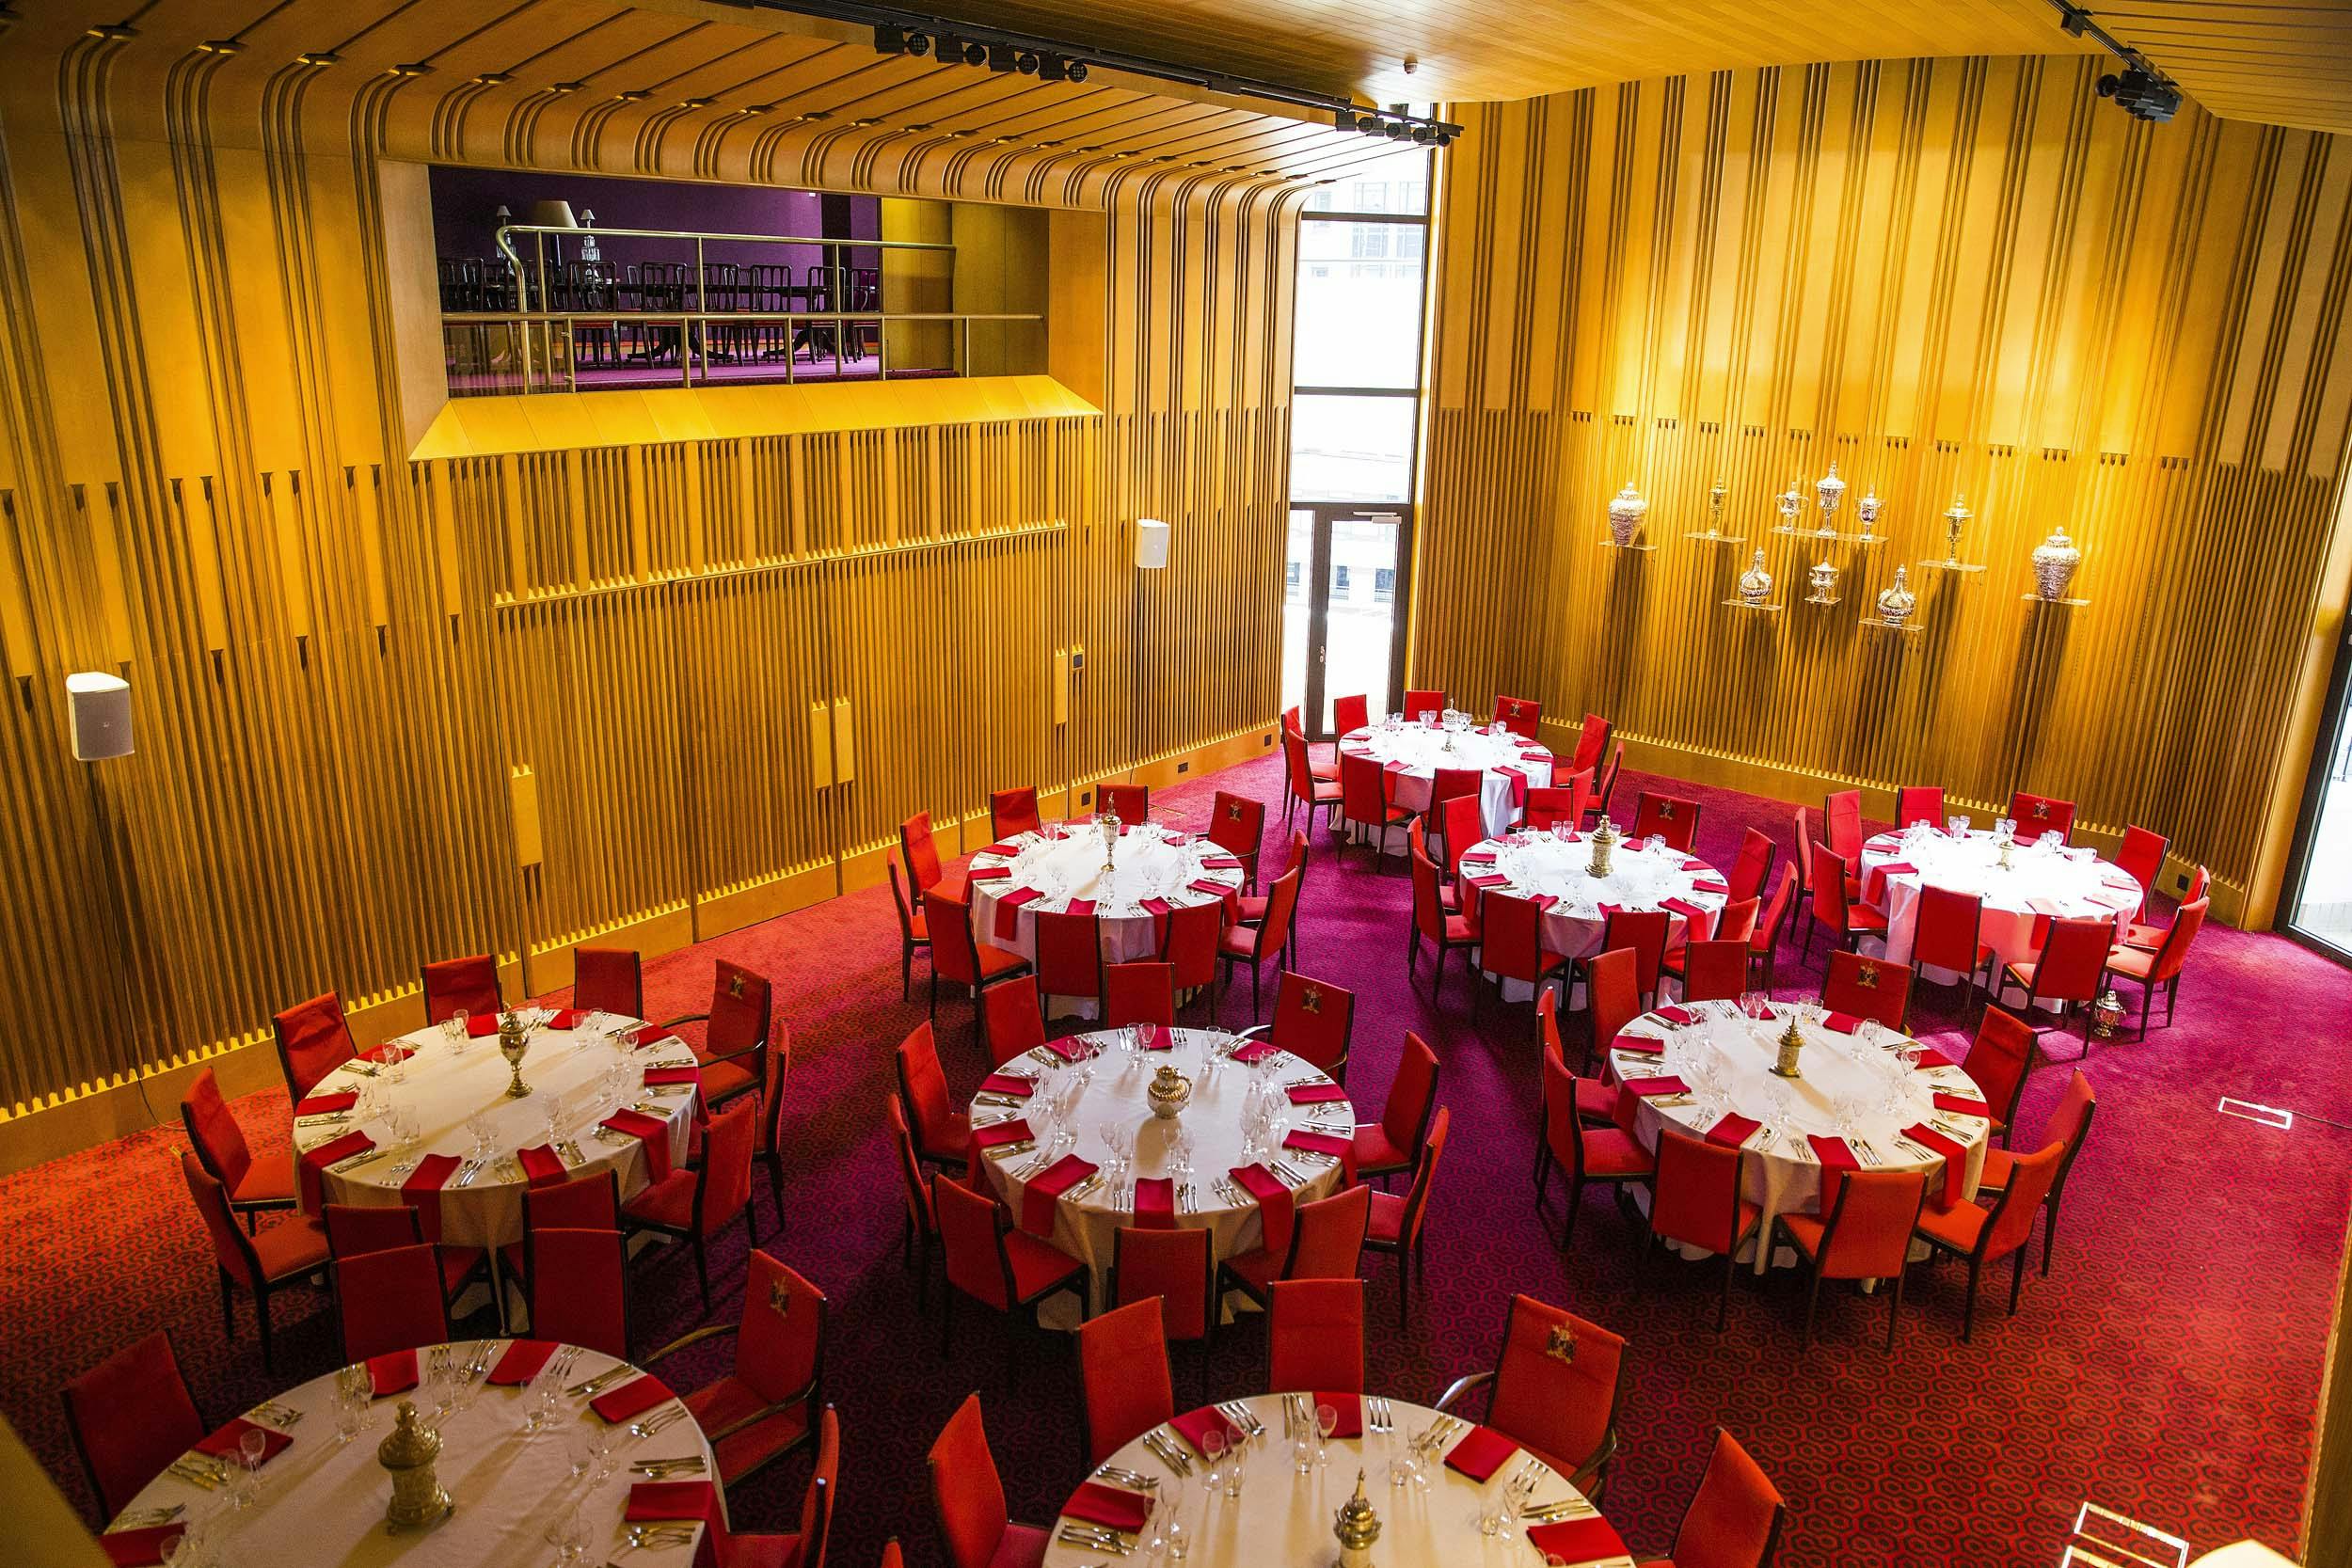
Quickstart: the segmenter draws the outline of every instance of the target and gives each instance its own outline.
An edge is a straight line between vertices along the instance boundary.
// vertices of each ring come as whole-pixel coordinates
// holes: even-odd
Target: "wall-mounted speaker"
[[[68,674],[66,685],[70,702],[73,752],[78,761],[92,761],[121,757],[134,752],[131,690],[127,681],[104,673],[84,672]]]
[[[1160,569],[1168,564],[1170,537],[1170,526],[1163,521],[1145,518],[1138,521],[1136,529],[1136,566],[1140,569]]]

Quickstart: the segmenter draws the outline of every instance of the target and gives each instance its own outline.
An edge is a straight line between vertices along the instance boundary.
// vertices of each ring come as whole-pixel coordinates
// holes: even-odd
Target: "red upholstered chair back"
[[[1309,839],[1304,830],[1293,829],[1282,866],[1283,873],[1295,871],[1303,873],[1309,855]]]
[[[800,1531],[800,1554],[795,1560],[795,1568],[823,1568],[838,1481],[840,1444],[838,1417],[834,1407],[827,1403],[818,1421],[817,1449],[809,1481],[804,1492]],[[890,1545],[890,1555],[897,1553],[895,1541]]]
[[[1607,753],[1612,729],[1610,721],[1589,711],[1582,719],[1578,742],[1569,766],[1570,773],[1596,774]]]
[[[1284,709],[1281,715],[1281,726],[1286,732],[1303,736],[1303,711],[1301,706],[1294,705]]]
[[[1159,957],[1170,971],[1171,990],[1191,990],[1209,984],[1216,978],[1218,945],[1225,925],[1226,906],[1220,899],[1210,902],[1176,908],[1162,923],[1164,930]]]
[[[1037,791],[1032,785],[992,792],[990,802],[992,841],[1002,843],[1025,833],[1038,832],[1041,825],[1039,810]]]
[[[167,1338],[161,1330],[151,1332],[66,1384],[61,1393],[69,1431],[105,1515],[119,1513],[138,1492],[207,1434]]]
[[[2009,1185],[1996,1202],[1984,1244],[1984,1257],[1988,1262],[2007,1257],[2027,1242],[2039,1210],[2059,1174],[2070,1148],[2063,1140],[2052,1140],[2031,1154],[2018,1157],[2012,1164]]]
[[[927,1463],[934,1505],[952,1568],[992,1568],[1008,1522],[1003,1486],[985,1434],[978,1394],[970,1394],[947,1422],[929,1452]]]
[[[644,1018],[641,958],[636,950],[600,947],[576,946],[574,950],[575,971],[572,1003],[574,1008],[610,1012],[635,1018]]]
[[[1484,941],[1481,955],[1483,966],[1488,973],[1506,978],[1534,982],[1539,978],[1542,951],[1541,911],[1533,900],[1498,891],[1481,895],[1479,919]]]
[[[2113,921],[2104,917],[2050,920],[2049,936],[2037,958],[2033,989],[2042,998],[2090,1003],[2097,996],[2107,956],[2114,942],[2116,929]]]
[[[1433,806],[1466,797],[1476,800],[1483,788],[1484,770],[1479,768],[1438,768],[1434,771],[1431,797]]]
[[[1104,1025],[1114,1028],[1138,1024],[1173,1025],[1175,1013],[1175,968],[1170,963],[1136,962],[1110,965],[1104,970]]]
[[[1148,820],[1150,814],[1150,791],[1147,785],[1136,784],[1106,784],[1099,785],[1098,807],[1102,813],[1117,815],[1124,824],[1135,824]]]
[[[2209,899],[2201,896],[2180,907],[2152,966],[2149,978],[2153,984],[2168,981],[2181,973],[2192,942],[2204,922],[2209,909]]]
[[[1810,829],[1807,812],[1802,807],[1796,807],[1793,816],[1796,849],[1791,861],[1799,875],[1799,889],[1801,893],[1810,893],[1814,872],[1816,838]]]
[[[1760,897],[1777,852],[1775,842],[1760,830],[1751,827],[1743,830],[1740,847],[1727,880],[1730,899],[1736,901]]]
[[[1848,926],[1847,877],[1852,863],[1822,843],[1813,845],[1811,881],[1815,917],[1820,924],[1842,933]]]
[[[2194,868],[2183,895],[2184,901],[2192,901],[2205,896],[2209,879],[2208,868],[2201,863]]]
[[[1650,1220],[1654,1234],[1719,1254],[1731,1252],[1739,1232],[1741,1152],[1662,1127],[1656,1153],[1657,1174]]]
[[[1829,793],[1825,801],[1823,840],[1831,850],[1845,860],[1850,867],[1859,860],[1864,841],[1862,798],[1859,789]]]
[[[1080,1324],[1077,1338],[1082,1403],[1088,1436],[1089,1465],[1102,1465],[1120,1448],[1175,1415],[1160,1297],[1152,1296],[1104,1312]]]
[[[1565,1063],[1565,1048],[1558,1022],[1556,991],[1548,987],[1536,996],[1536,1010],[1539,1033],[1545,1060]]]
[[[1401,1248],[1409,1249],[1417,1241],[1425,1217],[1427,1203],[1435,1174],[1450,1132],[1450,1108],[1440,1106],[1437,1109],[1414,1168],[1412,1184],[1406,1195],[1405,1209],[1400,1218],[1399,1243]]]
[[[334,1263],[336,1293],[341,1314],[344,1361],[355,1362],[393,1352],[448,1341],[450,1337],[438,1258],[433,1246],[419,1244],[344,1257]]]
[[[1438,1070],[1438,1060],[1434,1052],[1416,1032],[1406,1032],[1401,1058],[1391,1082],[1380,1118],[1381,1127],[1389,1141],[1398,1149],[1409,1154],[1419,1148],[1431,1115]]]
[[[1729,901],[1719,914],[1709,940],[1736,941],[1744,944],[1754,937],[1759,912],[1759,899],[1754,896]]]
[[[1416,928],[1421,936],[1434,942],[1442,942],[1446,931],[1445,914],[1440,900],[1439,874],[1436,865],[1424,853],[1415,851],[1409,856],[1413,889],[1413,916]]]
[[[766,1252],[755,1249],[749,1253],[744,1309],[737,1341],[736,1372],[767,1403],[780,1403],[814,1395],[825,1344],[828,1302],[824,1293],[798,1273]]]
[[[1644,840],[1654,835],[1662,838],[1672,847],[1688,853],[1694,843],[1700,814],[1700,806],[1695,802],[1663,794],[1644,791],[1638,801],[1632,837]]]
[[[1153,1299],[1161,1301],[1161,1326],[1168,1339],[1200,1340],[1207,1337],[1211,1326],[1214,1273],[1213,1232],[1203,1227],[1165,1228],[1121,1227],[1115,1233],[1113,1305],[1120,1306]]]
[[[923,893],[925,921],[931,939],[931,961],[935,975],[941,980],[969,986],[977,982],[978,963],[968,903],[935,886]]]
[[[1607,1050],[1615,1035],[1641,1013],[1638,958],[1630,948],[1617,947],[1605,950],[1587,962],[1587,1001],[1596,1050]]]
[[[1327,1072],[1335,1074],[1349,1055],[1355,998],[1352,990],[1286,970],[1280,977],[1269,1037],[1273,1044]]]
[[[1611,751],[1606,768],[1598,774],[1594,798],[1595,804],[1603,815],[1607,814],[1613,798],[1614,786],[1621,773],[1624,752],[1624,743],[1618,740]]]
[[[1914,972],[1909,966],[1840,950],[1830,955],[1822,1003],[1830,1009],[1877,1021],[1890,1030],[1904,1032]]]
[[[756,1093],[741,1096],[709,1120],[704,1135],[704,1156],[696,1195],[695,1222],[697,1231],[707,1239],[741,1214],[750,1195],[752,1163],[758,1131],[759,1104]]]
[[[770,980],[754,971],[723,958],[716,961],[713,990],[706,1037],[707,1053],[717,1057],[758,1050],[767,1039],[771,1020],[772,990]]]
[[[1369,722],[1369,697],[1363,694],[1339,696],[1333,700],[1333,721],[1336,735],[1344,736],[1366,727]]]
[[[921,914],[910,904],[898,863],[886,863],[886,869],[903,941],[928,940],[928,932]]]
[[[2127,825],[2116,857],[2116,864],[2133,877],[2142,889],[2142,903],[2134,914],[2144,912],[2146,894],[2154,887],[2156,879],[2160,875],[2169,847],[2169,840],[2166,836],[2135,825]]]
[[[1549,832],[1555,823],[1565,822],[1574,830],[1581,821],[1582,802],[1578,799],[1578,790],[1565,785],[1545,785],[1530,787],[1525,805],[1526,826],[1537,832]]]
[[[885,1096],[886,1115],[898,1150],[908,1212],[918,1235],[929,1237],[937,1231],[930,1187],[922,1169],[903,1101],[897,1093]]]
[[[1288,786],[1292,797],[1300,801],[1312,802],[1315,784],[1308,745],[1303,737],[1295,732],[1285,731],[1282,736],[1282,745]]]
[[[617,1229],[547,1227],[526,1230],[527,1271],[531,1288],[532,1332],[535,1337],[581,1345],[625,1360],[628,1354],[624,1239]]]
[[[1236,856],[1248,856],[1259,852],[1263,842],[1266,808],[1263,802],[1219,789],[1215,794],[1207,836],[1210,842]]]
[[[293,1101],[299,1102],[329,1073],[357,1054],[338,993],[330,990],[273,1016],[273,1027],[277,1049]]]
[[[1036,972],[1040,989],[1044,994],[1089,997],[1100,996],[1104,982],[1100,951],[1100,926],[1093,914],[1039,911],[1034,916]]]
[[[1364,1386],[1363,1282],[1356,1277],[1278,1280],[1270,1288],[1266,1386],[1268,1392],[1361,1392]]]
[[[1446,706],[1445,694],[1441,689],[1406,689],[1403,710],[1408,721],[1419,722],[1424,715],[1436,716],[1441,714]]]
[[[1675,1537],[1671,1560],[1677,1568],[1765,1568],[1775,1553],[1787,1504],[1757,1465],[1727,1433],[1719,1429],[1706,1471]]]
[[[527,1186],[523,1196],[524,1225],[527,1231],[546,1228],[618,1229],[619,1206],[616,1174],[611,1167],[541,1186]]]
[[[1289,1260],[1281,1277],[1289,1279],[1354,1278],[1358,1274],[1363,1239],[1367,1230],[1373,1188],[1360,1184],[1337,1195],[1297,1207]]]
[[[1000,1230],[998,1207],[995,1200],[944,1174],[934,1174],[931,1183],[932,1202],[943,1247],[946,1275],[949,1283],[986,1304],[1003,1309],[1010,1305]]]
[[[1287,946],[1291,921],[1303,885],[1302,867],[1285,873],[1274,880],[1268,891],[1265,919],[1259,925],[1256,949],[1261,957],[1271,957],[1279,953]]]
[[[418,1212],[405,1203],[388,1206],[365,1206],[328,1203],[324,1206],[323,1216],[331,1258],[339,1259],[368,1253],[418,1245],[425,1240]]]
[[[1530,739],[1537,738],[1542,707],[1540,702],[1517,697],[1497,695],[1493,719],[1503,723],[1511,732]]]
[[[932,1027],[928,1022],[918,1024],[899,1045],[897,1055],[900,1091],[923,1146],[943,1148],[952,1140],[948,1131],[952,1114],[944,1070],[939,1060]]]
[[[1688,944],[1685,950],[1681,1000],[1688,1003],[1710,1000],[1737,1000],[1745,989],[1750,943],[1744,936],[1715,939]]]
[[[2062,839],[2070,839],[2076,808],[2074,801],[2041,796],[2023,791],[2014,791],[2007,816],[2016,824],[2016,837],[2021,844],[2036,844],[2047,832],[2058,832]]]
[[[1916,963],[1959,971],[1965,975],[1979,967],[1981,897],[1931,882],[1921,888],[1915,926],[1913,956]]]
[[[424,964],[421,975],[427,1023],[437,1022],[463,1009],[469,1017],[500,1012],[503,1007],[495,958],[485,954]]]
[[[1343,750],[1339,756],[1343,816],[1346,820],[1379,827],[1386,823],[1389,800],[1382,765],[1372,758]]]
[[[1613,1426],[1622,1386],[1624,1338],[1604,1328],[1521,1293],[1512,1299],[1486,1424],[1571,1466],[1580,1465],[1602,1447]]]
[[[1893,1278],[1905,1269],[1912,1236],[1924,1200],[1926,1174],[1918,1171],[1861,1171],[1845,1173],[1831,1205],[1817,1263],[1823,1278]]]
[[[192,1080],[181,1106],[183,1123],[196,1155],[204,1169],[230,1191],[245,1180],[252,1164],[249,1147],[242,1130],[218,1089],[215,1074],[205,1067]]]
[[[985,1018],[987,1045],[993,1064],[1000,1067],[1022,1053],[1043,1044],[1047,1038],[1038,982],[1032,974],[983,989],[980,1005]]]
[[[1438,809],[1439,824],[1444,834],[1445,869],[1449,877],[1459,875],[1462,853],[1479,843],[1485,836],[1481,786],[1474,778],[1471,788],[1446,798]]]
[[[1896,821],[1898,829],[1906,828],[1915,822],[1925,822],[1940,828],[1945,822],[1944,791],[1941,786],[1910,786],[1898,788]]]
[[[2044,1124],[2042,1143],[2058,1142],[2065,1146],[2066,1153],[2058,1170],[2061,1180],[2079,1151],[2094,1115],[2096,1102],[2095,1090],[2086,1073],[2076,1068]]]
[[[942,866],[928,813],[919,813],[902,821],[899,831],[901,851],[908,876],[911,892],[918,899],[942,879]]]
[[[182,1155],[182,1169],[192,1198],[211,1240],[217,1266],[237,1283],[251,1289],[259,1277],[260,1269],[250,1243],[239,1228],[228,1202],[227,1191],[221,1182],[206,1171],[192,1151]]]
[[[1755,926],[1751,938],[1752,953],[1768,954],[1772,952],[1794,906],[1802,879],[1794,863],[1784,865],[1771,900]]]
[[[2033,1028],[2019,1018],[1996,1008],[1988,1008],[1980,1019],[1976,1037],[1963,1065],[1969,1077],[1976,1083],[1994,1115],[2006,1123],[2013,1121],[2015,1111],[2034,1053],[2036,1037]]]
[[[1582,1154],[1576,1123],[1575,1094],[1576,1078],[1561,1054],[1551,1051],[1549,1041],[1542,1062],[1542,1101],[1545,1147],[1563,1167],[1573,1170]]]
[[[1604,926],[1602,947],[1605,952],[1628,947],[1634,953],[1637,989],[1644,997],[1654,995],[1672,921],[1668,911],[1621,911],[1609,916]]]

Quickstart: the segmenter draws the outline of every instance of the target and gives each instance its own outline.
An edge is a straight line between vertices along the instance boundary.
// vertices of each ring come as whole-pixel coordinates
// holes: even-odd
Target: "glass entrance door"
[[[1297,504],[1291,510],[1285,583],[1282,706],[1301,706],[1309,736],[1319,738],[1334,734],[1333,705],[1341,696],[1363,695],[1372,715],[1392,710],[1401,690],[1404,642],[1400,619],[1407,600],[1406,578],[1409,552],[1409,508],[1370,508],[1345,503]]]
[[[2328,721],[2324,723],[2300,831],[2296,872],[2291,882],[2287,923],[2292,932],[2341,958],[2352,961],[2352,641],[2340,651],[2331,691]]]

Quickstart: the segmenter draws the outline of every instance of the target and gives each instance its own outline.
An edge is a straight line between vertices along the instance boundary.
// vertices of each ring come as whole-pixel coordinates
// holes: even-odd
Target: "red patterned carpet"
[[[1372,1385],[1420,1401],[1492,1357],[1506,1291],[1525,1290],[1598,1320],[1631,1338],[1630,1395],[1607,1510],[1641,1551],[1663,1552],[1719,1423],[1746,1442],[1791,1500],[1788,1568],[1871,1563],[2048,1564],[2085,1496],[2212,1545],[2247,1534],[2286,1548],[2297,1527],[2352,1156],[2345,1133],[2308,1122],[2287,1136],[2214,1114],[2223,1093],[2338,1116],[2352,1080],[2340,1035],[2352,1007],[2352,975],[2281,940],[2208,927],[2183,990],[2180,1025],[2097,1050],[2098,1122],[2070,1185],[2055,1275],[2031,1279],[2015,1321],[1992,1306],[1972,1346],[1958,1342],[1961,1269],[1917,1268],[1896,1354],[1882,1355],[1878,1305],[1825,1296],[1822,1343],[1797,1353],[1800,1291],[1789,1275],[1739,1285],[1728,1335],[1712,1332],[1713,1272],[1637,1259],[1624,1222],[1596,1195],[1565,1258],[1534,1219],[1527,1183],[1537,1078],[1526,1008],[1491,1008],[1474,1032],[1457,963],[1440,1009],[1406,983],[1402,957],[1409,890],[1400,859],[1375,872],[1318,833],[1300,967],[1360,993],[1351,1088],[1376,1104],[1410,1027],[1436,1045],[1455,1131],[1433,1201],[1428,1291],[1407,1333],[1391,1329],[1392,1273],[1371,1259]],[[895,1043],[923,1010],[898,1001],[897,933],[886,889],[873,889],[651,961],[647,991],[657,1017],[700,1006],[715,954],[755,964],[777,979],[779,1018],[792,1030],[790,1229],[776,1241],[759,1182],[765,1242],[834,1299],[828,1386],[846,1428],[835,1563],[861,1568],[897,1533],[917,1564],[940,1561],[924,1490],[922,1453],[956,1402],[978,1386],[1016,1518],[1045,1519],[1077,1479],[1073,1360],[1062,1341],[1037,1341],[1009,1357],[1011,1328],[964,1310],[953,1361],[943,1363],[898,1260],[900,1195],[880,1113]],[[206,1245],[173,1167],[177,1124],[0,1181],[11,1246],[0,1259],[0,1408],[87,1507],[56,1402],[61,1379],[151,1326],[170,1329],[205,1412],[217,1419],[277,1386],[328,1370],[337,1338],[326,1299],[295,1291],[280,1302],[280,1374],[262,1375],[246,1312],[235,1345],[224,1345]],[[662,1256],[637,1264],[633,1313],[641,1350],[661,1344],[698,1321],[691,1263]],[[1723,791],[1684,789],[1706,804],[1699,850],[1725,866],[1743,825],[1790,838],[1787,807]],[[732,1500],[738,1526],[784,1528],[796,1511],[805,1465],[793,1462],[742,1487]],[[1279,770],[1268,761],[1168,793],[1178,818],[1200,818],[1218,783],[1279,802]],[[1216,1345],[1212,1384],[1219,1396],[1256,1388],[1263,1340],[1247,1323]],[[943,1053],[960,1092],[982,1073],[966,1005],[943,1003]],[[283,1144],[284,1100],[270,1093],[237,1106],[255,1141]],[[2066,1076],[2051,1066],[2028,1085],[2023,1125],[2037,1130]],[[1923,990],[1921,1031],[1960,1038],[1949,1005]],[[739,1237],[713,1273],[735,1283],[722,1315],[739,1304]],[[1785,994],[1819,983],[1788,952],[1780,969]],[[1629,774],[1619,794],[1626,816],[1643,781]]]

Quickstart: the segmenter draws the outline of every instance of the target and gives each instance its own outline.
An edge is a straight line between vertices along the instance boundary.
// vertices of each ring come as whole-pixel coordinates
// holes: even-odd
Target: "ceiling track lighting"
[[[1334,125],[1342,131],[1353,130],[1363,135],[1413,142],[1423,147],[1448,147],[1461,132],[1461,126],[1408,114],[1398,106],[1386,111],[1347,109],[1334,111]]]
[[[2100,76],[2095,87],[2100,97],[2111,99],[2134,119],[2153,124],[2171,120],[2184,100],[2180,87],[2137,48],[2123,42],[2101,26],[2088,8],[2063,0],[2049,0],[2061,17],[2061,31],[2072,38],[2089,38],[2114,55],[2125,69]]]

